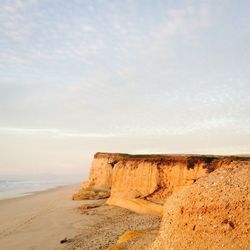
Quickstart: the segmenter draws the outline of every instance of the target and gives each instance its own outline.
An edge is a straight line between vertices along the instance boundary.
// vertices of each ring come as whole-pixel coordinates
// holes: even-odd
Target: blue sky
[[[250,30],[249,1],[218,0],[154,1],[76,1],[2,0],[0,7],[0,154],[0,167],[5,174],[25,171],[42,172],[61,169],[80,171],[89,164],[90,158],[95,151],[124,151],[134,153],[148,152],[185,153],[249,153],[250,147]]]

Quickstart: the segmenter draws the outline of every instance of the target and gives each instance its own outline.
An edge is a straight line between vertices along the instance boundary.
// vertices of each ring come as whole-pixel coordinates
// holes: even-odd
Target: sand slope
[[[164,214],[159,234],[156,241],[150,249],[152,250],[156,249],[160,250],[169,249],[179,250],[184,249],[202,250],[207,249],[217,250],[224,249],[245,250],[250,249],[250,163],[246,162],[238,163],[236,162],[225,168],[218,169],[207,177],[202,178],[191,186],[171,196],[167,201],[164,208]]]

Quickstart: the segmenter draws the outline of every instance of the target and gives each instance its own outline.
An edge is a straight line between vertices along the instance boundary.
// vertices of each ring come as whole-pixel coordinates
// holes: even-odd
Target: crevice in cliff
[[[117,160],[115,160],[107,164],[110,164],[113,169],[115,166],[119,161]]]
[[[141,197],[149,201],[151,201],[151,199],[149,198],[153,197],[153,195],[157,194],[159,192],[163,190],[161,189],[165,189],[168,187],[164,187],[160,185],[158,185],[156,189],[151,193],[146,195],[147,196]]]

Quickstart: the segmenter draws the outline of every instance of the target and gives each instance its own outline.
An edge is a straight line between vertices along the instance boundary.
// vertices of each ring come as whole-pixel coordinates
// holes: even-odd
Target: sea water
[[[20,197],[32,194],[39,191],[43,191],[62,186],[72,184],[77,182],[78,181],[70,180],[52,180],[54,179],[48,180],[45,179],[41,180],[35,180],[15,179],[11,178],[13,179],[4,179],[0,180],[0,200],[18,197]]]

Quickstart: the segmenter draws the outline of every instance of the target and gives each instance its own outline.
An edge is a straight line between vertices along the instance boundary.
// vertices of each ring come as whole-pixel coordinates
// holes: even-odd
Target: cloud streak
[[[235,133],[241,133],[250,134],[250,129],[248,126],[242,127],[242,121],[236,121],[232,118],[225,119],[224,117],[220,119],[215,119],[203,120],[201,124],[199,124],[196,122],[189,122],[189,124],[183,124],[180,126],[168,126],[167,128],[156,126],[152,127],[136,128],[125,127],[119,129],[118,131],[116,127],[112,133],[108,132],[98,132],[100,133],[92,132],[86,133],[75,130],[64,129],[54,128],[28,128],[6,127],[0,127],[0,135],[27,136],[47,136],[55,138],[87,138],[91,139],[98,138],[113,138],[150,136],[156,136],[181,135],[185,135],[203,132],[204,133],[208,133],[212,130],[221,129],[234,125]],[[248,124],[250,120],[248,117],[247,122]]]
[[[83,133],[75,132],[64,130],[53,128],[44,129],[32,128],[24,128],[4,127],[0,127],[0,134],[7,135],[11,135],[18,136],[16,135],[23,136],[48,136],[56,138],[74,137],[83,138],[103,138],[114,137],[115,135],[109,133],[105,134],[97,133]]]
[[[250,37],[246,24],[250,23],[248,10],[250,7],[248,1],[240,5],[231,0],[225,1],[206,1],[191,0],[169,1],[116,1],[81,1],[15,0],[9,1],[3,0],[0,7],[0,137],[9,143],[9,149],[21,139],[26,142],[30,142],[32,151],[37,141],[46,141],[41,150],[59,148],[65,140],[65,149],[71,141],[75,151],[81,152],[84,143],[86,152],[90,153],[101,149],[130,151],[133,143],[133,151],[139,152],[144,149],[159,150],[196,149],[209,148],[211,135],[216,134],[216,141],[222,141],[225,148],[234,141],[246,141],[249,135],[250,121],[250,106],[249,91]],[[154,137],[158,141],[151,146]],[[195,142],[196,137],[201,141]]]

